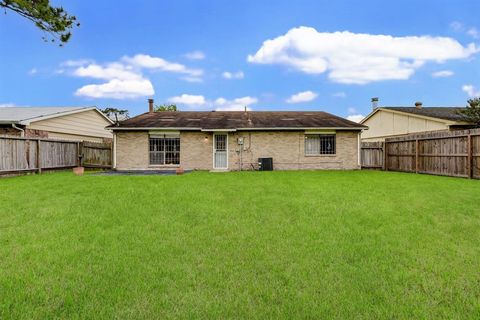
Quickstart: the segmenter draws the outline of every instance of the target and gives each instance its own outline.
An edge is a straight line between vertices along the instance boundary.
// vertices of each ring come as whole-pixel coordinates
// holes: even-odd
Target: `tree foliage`
[[[164,105],[159,105],[155,107],[155,112],[170,111],[177,111],[177,107],[176,104],[162,104]]]
[[[71,37],[71,29],[76,26],[76,27],[80,26],[75,16],[70,15],[61,7],[55,7],[50,5],[49,0],[0,0],[0,8],[4,9],[5,13],[10,10],[31,21],[40,29],[45,32],[46,35],[42,37],[43,40],[52,42],[59,41],[61,46],[65,43],[67,43]]]
[[[468,100],[468,104],[465,109],[461,111],[461,113],[464,117],[466,121],[470,122],[478,126],[480,126],[480,97],[479,97]]]
[[[120,121],[119,120],[119,116],[120,116],[121,120],[127,119],[129,117],[128,112],[129,114],[128,110],[124,109],[120,109],[111,107],[108,107],[104,109],[101,109],[101,112],[105,114],[108,117],[116,122]]]

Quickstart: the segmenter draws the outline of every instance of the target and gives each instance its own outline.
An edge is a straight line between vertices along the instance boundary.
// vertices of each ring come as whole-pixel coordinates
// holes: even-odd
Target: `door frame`
[[[228,169],[229,165],[229,137],[228,132],[217,132],[219,133],[215,133],[213,134],[212,157],[212,165],[213,169],[222,170]],[[224,168],[216,168],[215,166],[215,162],[216,142],[216,136],[220,136],[218,135],[222,135],[226,136],[226,151],[225,149],[226,155],[226,167]]]

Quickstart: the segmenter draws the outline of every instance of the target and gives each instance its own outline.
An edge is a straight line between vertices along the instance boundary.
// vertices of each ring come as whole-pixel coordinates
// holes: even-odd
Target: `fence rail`
[[[473,129],[471,130],[445,132],[435,132],[420,134],[414,134],[400,137],[388,138],[384,142],[370,143],[364,142],[361,147],[362,157],[362,167],[367,168],[381,168],[385,170],[450,176],[472,178],[480,179],[480,129]]]
[[[71,168],[80,165],[89,167],[111,168],[112,151],[110,143],[98,143],[63,140],[44,139],[4,136],[0,136],[0,174],[5,174],[27,172],[31,172],[35,171],[40,173],[44,170]]]

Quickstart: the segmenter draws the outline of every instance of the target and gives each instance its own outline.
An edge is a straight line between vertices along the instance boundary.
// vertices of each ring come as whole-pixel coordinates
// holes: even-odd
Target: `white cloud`
[[[359,122],[365,118],[365,116],[359,113],[356,108],[352,107],[349,107],[347,110],[348,114],[349,114],[346,118],[351,121],[359,123]]]
[[[74,95],[93,98],[105,98],[124,99],[150,96],[154,94],[154,89],[151,81],[147,79],[143,72],[146,69],[177,73],[184,75],[181,79],[190,82],[202,82],[203,70],[197,69],[191,69],[181,64],[170,62],[158,57],[154,57],[143,54],[138,54],[132,57],[124,56],[120,61],[103,64],[99,64],[91,60],[69,60],[62,63],[60,69],[55,72],[61,74],[66,73],[78,77],[104,80],[104,83],[96,84],[89,84],[77,89]]]
[[[182,77],[181,79],[187,82],[194,83],[201,83],[203,82],[203,78],[199,77],[198,77],[184,76],[186,77]]]
[[[355,114],[347,116],[347,119],[354,122],[361,123],[359,122],[365,118],[365,116],[361,114],[360,114]]]
[[[243,79],[244,77],[244,73],[241,71],[231,73],[233,72],[230,72],[226,71],[222,73],[222,77],[226,79]]]
[[[463,23],[457,21],[453,21],[455,22],[450,23],[450,28],[456,32],[460,32],[464,30],[465,28],[463,24]]]
[[[213,104],[216,108],[217,111],[244,111],[246,106],[247,110],[251,110],[250,105],[258,103],[258,99],[254,97],[248,96],[244,96],[246,97],[236,98],[232,100],[228,100],[224,98],[221,97],[216,99]]]
[[[469,28],[466,33],[472,37],[472,38],[476,39],[480,39],[480,33],[478,29],[473,27],[471,28]]]
[[[292,95],[288,100],[287,98],[286,102],[291,104],[296,103],[308,102],[313,100],[317,98],[318,94],[314,92],[310,91],[305,91]]]
[[[230,100],[220,97],[214,100],[208,100],[202,95],[197,95],[183,94],[179,96],[170,97],[167,101],[170,103],[173,103],[186,106],[190,108],[196,107],[200,107],[201,109],[205,109],[213,106],[217,111],[243,111],[246,106],[248,111],[252,109],[248,106],[258,103],[258,99],[254,97],[249,96],[241,97]]]
[[[93,98],[105,98],[124,99],[141,97],[146,96],[152,96],[154,93],[153,85],[148,79],[114,79],[102,84],[92,84],[86,85],[76,90],[75,95]]]
[[[468,27],[464,24],[460,22],[456,21],[455,21],[450,24],[450,28],[454,31],[457,32],[461,32],[466,34],[470,36],[475,39],[480,39],[480,32],[477,28],[473,27]]]
[[[313,28],[307,27],[298,27],[290,30],[284,35],[271,40],[266,40],[256,53],[248,56],[248,61],[252,63],[285,65],[293,69],[309,74],[317,74],[328,73],[328,78],[335,82],[350,84],[363,84],[375,81],[409,79],[425,62],[433,62],[440,63],[447,60],[467,58],[479,51],[473,43],[465,47],[454,39],[446,37],[418,36],[397,37],[386,35],[359,34],[346,31],[342,32],[319,32]]]
[[[4,104],[0,104],[0,108],[8,108],[19,107],[19,106],[13,103],[2,103]]]
[[[198,77],[203,74],[203,70],[199,69],[192,69],[188,68],[183,64],[170,62],[159,57],[153,57],[149,55],[143,54],[138,54],[132,57],[125,56],[121,60],[130,65],[135,66],[141,68],[149,69],[153,69],[170,72],[177,73],[187,74],[191,76]]]
[[[340,98],[346,98],[346,96],[347,96],[345,92],[337,92],[333,94],[333,97]]]
[[[154,95],[154,89],[150,80],[144,78],[140,70],[136,69],[131,66],[116,62],[107,64],[104,66],[94,63],[89,63],[76,67],[72,72],[73,76],[97,79],[107,80],[107,82],[99,84],[88,84],[76,90],[75,95],[84,97],[95,98],[127,99]]]
[[[79,59],[77,60],[68,60],[62,63],[61,64],[62,67],[78,67],[94,63],[94,61],[90,59]]]
[[[31,68],[33,69],[29,70],[28,74],[30,75],[34,75],[39,71],[35,68]]]
[[[356,108],[352,107],[349,107],[351,108],[347,108],[349,109],[347,110],[349,114],[353,114],[357,113],[357,112]]]
[[[205,105],[206,101],[205,97],[201,95],[195,95],[183,94],[179,96],[170,97],[167,102],[178,104],[190,106],[200,106]]]
[[[85,66],[81,66],[73,70],[73,75],[80,77],[84,77],[109,80],[114,79],[128,80],[141,79],[142,75],[139,71],[132,68],[119,63],[111,63],[106,65],[105,67],[94,63]]]
[[[194,60],[201,60],[205,59],[206,56],[205,55],[202,51],[197,50],[185,54],[185,56],[187,59]]]
[[[462,88],[463,91],[467,93],[469,97],[473,98],[476,97],[480,97],[480,89],[478,89],[472,85],[470,84],[468,85],[464,85]]]
[[[443,77],[449,77],[454,75],[454,72],[450,70],[443,70],[435,72],[434,73],[433,71],[432,76],[436,78]]]

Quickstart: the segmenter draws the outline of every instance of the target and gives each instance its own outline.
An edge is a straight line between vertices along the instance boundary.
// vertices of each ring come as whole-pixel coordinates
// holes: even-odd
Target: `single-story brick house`
[[[166,112],[155,112],[151,111],[107,127],[114,132],[114,169],[119,170],[158,170],[182,168],[186,170],[251,170],[258,167],[258,159],[265,157],[273,158],[273,169],[278,170],[317,169],[360,169],[359,159],[360,132],[367,127],[325,112],[254,112],[250,111]]]
[[[112,132],[104,128],[115,123],[95,107],[0,107],[0,135],[17,136],[21,136],[31,138],[43,138],[84,141],[103,142],[112,140]]]

